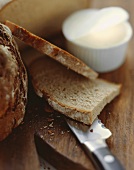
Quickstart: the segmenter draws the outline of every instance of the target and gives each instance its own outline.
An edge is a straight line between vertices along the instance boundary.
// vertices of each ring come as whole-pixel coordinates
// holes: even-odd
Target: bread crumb
[[[61,131],[62,136],[65,132]]]
[[[43,140],[43,135],[41,135],[40,136]]]
[[[48,130],[48,132],[50,135],[54,135],[54,132],[52,130]]]
[[[49,124],[49,128],[50,126],[52,129],[53,125],[53,122]]]

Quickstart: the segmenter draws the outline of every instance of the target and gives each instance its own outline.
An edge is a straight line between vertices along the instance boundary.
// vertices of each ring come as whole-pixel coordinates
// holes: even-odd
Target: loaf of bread
[[[10,30],[6,25],[0,24],[0,141],[7,137],[7,136],[12,132],[13,128],[17,127],[22,121],[24,116],[26,103],[27,99],[27,75],[26,70],[23,64],[15,41]]]
[[[47,41],[46,40],[39,37],[31,33],[25,29],[17,25],[16,24],[9,21],[6,21],[5,23],[11,30],[13,35],[17,37],[20,40],[33,47],[42,53],[47,55],[61,63],[68,68],[71,69],[76,72],[86,77],[91,79],[95,79],[98,75],[97,73],[90,68],[80,60],[66,51],[58,47]]]
[[[86,124],[91,124],[94,120],[100,113],[106,104],[108,103],[117,96],[120,92],[120,85],[119,85],[105,81],[101,79],[90,80],[68,69],[56,61],[46,56],[43,56],[32,63],[30,67],[30,72],[32,77],[33,85],[37,94],[41,97],[44,97],[52,108],[57,111],[69,117]]]

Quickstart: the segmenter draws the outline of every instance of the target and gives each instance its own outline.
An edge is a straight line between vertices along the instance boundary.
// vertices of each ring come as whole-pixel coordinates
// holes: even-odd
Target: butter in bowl
[[[119,7],[108,7],[101,9],[85,9],[74,13],[69,16],[63,23],[62,30],[65,37],[67,41],[67,45],[68,51],[85,62],[89,66],[96,71],[101,72],[108,72],[116,69],[120,67],[124,63],[126,56],[126,52],[128,45],[128,43],[131,38],[133,33],[132,28],[129,22],[129,15],[127,11]]]

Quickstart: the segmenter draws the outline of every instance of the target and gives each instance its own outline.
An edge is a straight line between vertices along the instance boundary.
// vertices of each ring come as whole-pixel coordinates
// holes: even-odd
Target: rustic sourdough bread
[[[108,103],[119,94],[120,90],[120,85],[118,85],[102,80],[103,79],[90,80],[68,69],[56,61],[46,56],[43,56],[32,63],[30,67],[30,71],[32,78],[33,83],[36,93],[41,97],[45,97],[49,104],[54,110],[58,111],[67,116],[74,119],[89,125],[93,122],[96,117],[102,110],[107,103]]]
[[[27,97],[27,74],[25,68],[23,64],[16,44],[12,36],[11,32],[7,26],[0,24],[0,141],[4,139],[12,130],[22,122],[24,116]]]
[[[68,68],[73,70],[78,73],[86,77],[91,79],[95,79],[98,75],[96,72],[91,69],[85,64],[80,60],[75,57],[66,51],[52,44],[44,39],[41,38],[29,32],[23,28],[9,21],[5,21],[7,22],[5,23],[11,30],[14,36],[16,36],[19,40],[23,41],[27,44],[33,47],[42,53],[47,55],[61,63]]]

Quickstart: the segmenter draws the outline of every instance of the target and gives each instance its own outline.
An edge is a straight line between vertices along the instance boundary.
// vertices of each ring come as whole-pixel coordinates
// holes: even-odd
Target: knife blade
[[[72,131],[76,136],[80,143],[82,144],[85,151],[89,157],[90,157],[94,164],[97,169],[98,170],[124,170],[124,168],[116,157],[112,154],[107,145],[105,141],[108,138],[112,135],[111,131],[104,126],[100,119],[96,118],[93,123],[90,127],[81,123],[79,123],[73,120],[66,118],[66,121]]]

